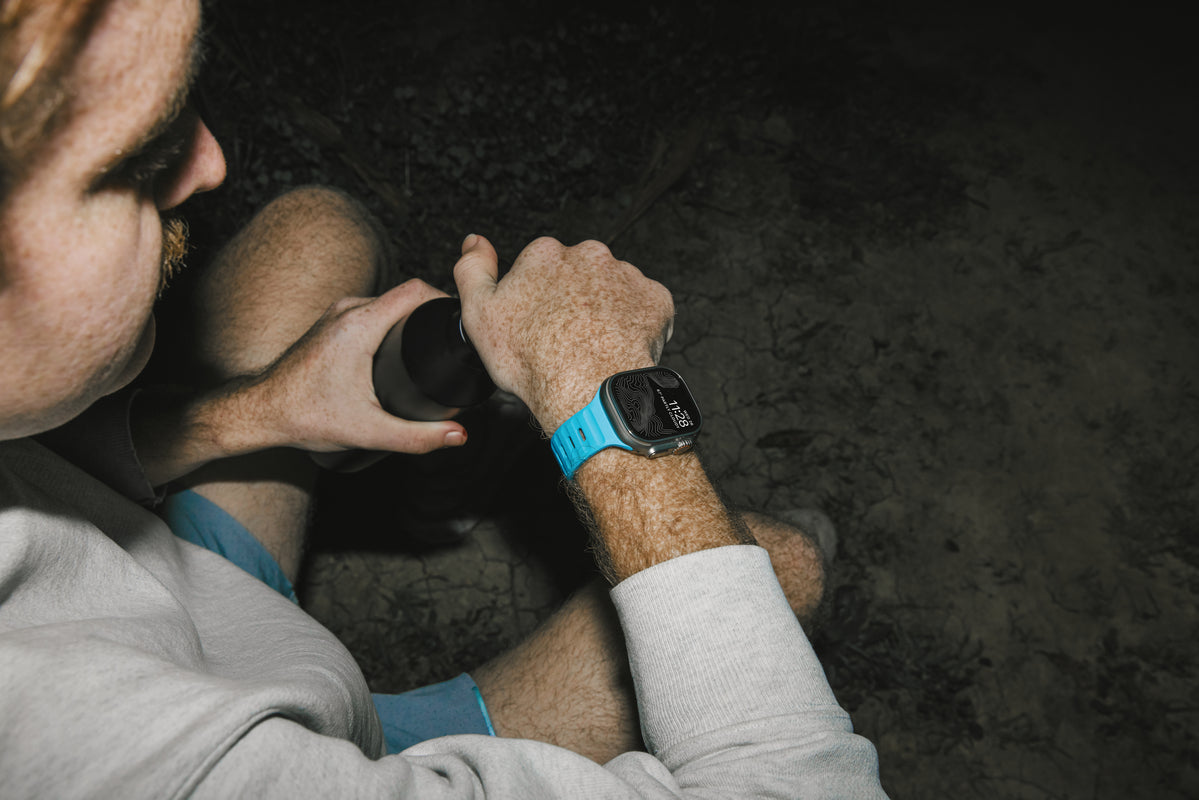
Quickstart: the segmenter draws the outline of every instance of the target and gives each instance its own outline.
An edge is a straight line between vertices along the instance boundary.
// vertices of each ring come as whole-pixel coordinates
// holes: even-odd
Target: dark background
[[[279,191],[308,182],[340,186],[363,200],[387,227],[396,253],[396,281],[415,275],[445,289],[463,235],[485,233],[509,260],[533,237],[599,238],[675,291],[680,323],[664,361],[687,374],[707,415],[704,457],[734,502],[771,510],[821,506],[841,531],[826,622],[812,635],[837,695],[879,750],[884,784],[895,797],[1189,797],[1199,790],[1194,649],[1199,578],[1197,333],[1196,70],[1181,21],[1150,15],[1100,17],[1046,5],[952,10],[862,2],[763,9],[752,4],[344,3],[250,0],[209,4],[209,57],[198,96],[230,163],[227,186],[193,204],[198,260]],[[535,434],[519,425],[496,429],[510,460],[479,475],[458,464],[395,459],[354,479],[327,478],[304,601],[351,646],[376,690],[396,691],[450,676],[518,638],[587,574],[582,545]],[[407,498],[441,492],[484,519],[461,544],[430,548],[404,533],[419,510]]]

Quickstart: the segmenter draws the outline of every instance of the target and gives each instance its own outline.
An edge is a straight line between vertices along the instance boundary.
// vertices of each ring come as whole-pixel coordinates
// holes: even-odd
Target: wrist
[[[528,404],[546,436],[552,436],[560,425],[591,402],[603,381],[620,372],[654,366],[656,362],[648,355],[617,360],[576,372],[568,372],[542,379],[536,390],[530,393],[531,397]]]
[[[247,388],[252,389],[253,380],[236,380],[209,392],[199,394],[159,387],[149,388],[139,394],[130,416],[130,431],[136,453],[152,485],[160,486],[217,459],[243,454],[275,445],[275,435],[251,413],[255,405],[247,395]]]
[[[578,469],[574,483],[595,525],[597,560],[606,577],[614,584],[644,569],[691,552],[738,544],[754,544],[755,540],[738,516],[729,511],[710,482],[697,455],[693,453],[652,460],[618,449],[610,449],[597,454]]]
[[[275,396],[261,376],[248,376],[228,381],[212,393],[199,398],[193,408],[194,418],[198,425],[209,431],[210,441],[221,457],[239,456],[275,447],[292,444],[295,436],[277,426],[289,417],[283,411],[287,402]]]

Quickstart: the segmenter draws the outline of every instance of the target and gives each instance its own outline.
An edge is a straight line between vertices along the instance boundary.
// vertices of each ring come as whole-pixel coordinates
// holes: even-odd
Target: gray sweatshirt
[[[626,635],[648,753],[627,753],[602,766],[566,750],[537,742],[470,735],[429,740],[397,755],[385,756],[381,729],[362,673],[344,647],[301,609],[221,557],[175,538],[160,520],[31,440],[0,442],[0,798],[335,797],[451,798],[882,797],[874,747],[853,731],[773,576],[766,552],[756,547],[727,547],[684,556],[637,574],[611,591]]]

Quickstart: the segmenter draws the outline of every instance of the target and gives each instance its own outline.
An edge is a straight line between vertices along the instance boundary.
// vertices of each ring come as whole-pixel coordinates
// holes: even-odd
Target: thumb
[[[424,422],[412,421],[395,417],[380,409],[378,420],[378,428],[375,441],[369,445],[369,449],[379,449],[412,454],[423,454],[446,447],[456,447],[465,443],[467,436],[465,429],[460,423],[451,420]]]
[[[462,256],[455,265],[453,272],[455,280],[464,308],[476,301],[479,297],[494,291],[497,282],[498,268],[498,257],[494,248],[486,238],[472,233],[464,241],[462,247]]]

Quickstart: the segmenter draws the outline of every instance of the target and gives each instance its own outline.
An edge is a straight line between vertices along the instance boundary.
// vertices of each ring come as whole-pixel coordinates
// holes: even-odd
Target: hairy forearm
[[[729,511],[708,477],[695,452],[652,459],[618,448],[609,448],[596,453],[579,467],[568,486],[572,499],[592,534],[597,564],[612,585],[653,565],[693,552],[728,545],[756,543],[740,516]],[[586,374],[558,375],[552,385],[545,385],[527,401],[548,437],[590,400],[603,378],[620,371],[651,366],[656,362],[648,353],[610,355]],[[597,347],[598,352],[611,352]]]
[[[183,476],[214,460],[255,451],[272,445],[263,434],[264,427],[255,421],[252,411],[254,405],[246,400],[245,393],[252,388],[252,378],[229,381],[215,390],[201,394],[163,389],[147,389],[138,395],[131,412],[130,429],[135,449],[148,481],[156,487]]]
[[[756,543],[738,515],[728,510],[708,478],[699,459],[694,453],[651,460],[619,449],[607,449],[590,458],[576,473],[576,501],[583,500],[596,542],[597,560],[606,578],[614,584],[651,566],[692,552],[729,545]]]

